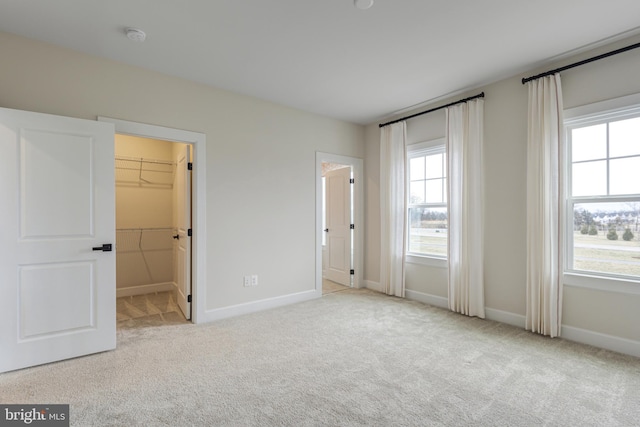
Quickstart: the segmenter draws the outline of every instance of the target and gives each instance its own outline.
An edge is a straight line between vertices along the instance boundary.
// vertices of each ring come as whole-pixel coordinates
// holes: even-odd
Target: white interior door
[[[337,283],[347,286],[351,286],[351,232],[350,228],[351,220],[351,171],[350,167],[346,167],[325,173],[326,201],[326,230],[327,236],[326,240],[327,248],[326,278]]]
[[[191,290],[191,238],[188,233],[191,228],[191,172],[188,167],[190,160],[190,146],[186,145],[176,159],[176,170],[174,190],[174,198],[177,209],[176,228],[177,234],[177,241],[175,255],[177,294],[177,302],[186,319],[191,319],[191,304],[190,300]]]
[[[114,128],[112,124],[0,108],[0,222],[4,224],[0,239],[0,372],[13,370],[112,349],[116,347],[115,280],[115,252],[102,251],[103,244],[115,244],[114,141]]]

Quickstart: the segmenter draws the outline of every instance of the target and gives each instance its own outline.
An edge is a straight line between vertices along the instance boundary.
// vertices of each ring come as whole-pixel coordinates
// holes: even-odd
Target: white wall
[[[313,290],[315,285],[315,151],[362,158],[364,154],[364,129],[360,126],[304,112],[115,62],[90,56],[0,32],[0,50],[3,54],[0,93],[0,106],[95,120],[97,115],[205,133],[207,142],[207,274],[206,309],[211,310]],[[242,278],[248,274],[259,274],[260,284],[256,287],[243,287]]]
[[[638,42],[638,37],[565,59],[560,63],[549,64],[529,72],[463,93],[455,97],[421,109],[424,110],[485,91],[485,164],[486,182],[485,205],[485,298],[487,307],[510,322],[524,325],[525,306],[526,242],[526,197],[527,87],[521,84],[521,78]],[[566,335],[576,339],[595,338],[600,334],[616,338],[625,344],[630,339],[635,352],[640,349],[640,295],[595,290],[566,286],[564,290],[564,309],[563,324]],[[636,50],[566,71],[562,75],[565,109],[640,92],[640,51]],[[376,123],[366,127],[365,167],[367,182],[367,253],[365,261],[365,279],[374,285],[379,279],[378,263],[379,251],[379,217],[379,131]],[[406,288],[437,299],[447,298],[446,269],[413,264],[407,264]],[[444,113],[441,111],[407,121],[408,144],[444,136]]]
[[[373,124],[365,127],[365,135],[366,143],[365,147],[364,166],[365,193],[364,214],[365,225],[364,244],[365,249],[364,256],[364,271],[363,280],[367,287],[374,288],[379,287],[380,273],[379,269],[380,257],[380,162],[379,128],[377,124]]]
[[[315,151],[365,158],[365,281],[375,284],[379,279],[379,132],[377,124],[362,127],[262,101],[0,32],[0,50],[3,54],[0,106],[94,120],[98,115],[205,133],[207,137],[207,310],[211,310],[313,290],[315,269]],[[523,317],[525,296],[525,246],[526,88],[517,76],[459,95],[455,99],[485,91],[486,190],[485,257],[487,307]],[[640,342],[640,296],[567,287],[564,293],[564,325]],[[640,92],[640,56],[634,51],[562,73],[565,105],[569,107]],[[408,274],[408,289],[446,297],[446,283],[441,272],[425,266],[412,266]],[[409,123],[410,138],[417,140],[441,133],[434,124]],[[638,39],[622,42],[526,73],[528,75],[638,41]],[[259,274],[260,286],[243,288],[242,275]]]

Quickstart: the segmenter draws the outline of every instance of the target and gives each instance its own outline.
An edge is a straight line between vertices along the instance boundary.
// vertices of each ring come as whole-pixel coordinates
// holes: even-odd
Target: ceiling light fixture
[[[139,29],[135,28],[126,28],[126,34],[129,39],[134,41],[137,42],[142,42],[146,39],[146,35],[145,32]]]
[[[364,10],[368,9],[373,5],[374,1],[375,0],[354,0],[354,6],[359,9]]]

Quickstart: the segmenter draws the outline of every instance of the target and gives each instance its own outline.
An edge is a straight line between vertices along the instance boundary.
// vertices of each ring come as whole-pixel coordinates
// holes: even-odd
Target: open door
[[[351,176],[351,167],[346,167],[325,173],[326,197],[326,234],[327,254],[326,279],[347,286],[351,286],[351,188],[350,180]]]
[[[115,282],[115,252],[114,129],[113,124],[0,108],[0,192],[2,199],[0,214],[3,230],[0,236],[0,372],[8,371],[113,349],[116,345]]]
[[[177,294],[177,303],[187,320],[191,320],[191,171],[189,167],[190,163],[190,146],[187,144],[177,156],[175,182],[173,189],[177,212],[177,217],[175,220],[176,235],[174,236],[177,240],[175,255]]]

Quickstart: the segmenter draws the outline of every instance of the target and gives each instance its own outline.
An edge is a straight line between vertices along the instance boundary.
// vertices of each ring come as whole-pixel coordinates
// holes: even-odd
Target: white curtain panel
[[[534,332],[553,337],[560,335],[561,321],[562,293],[560,275],[559,231],[560,215],[559,207],[560,185],[560,146],[562,139],[562,113],[563,109],[561,83],[559,73],[529,82],[527,170],[527,242],[526,329]]]
[[[483,168],[483,99],[466,102],[446,109],[446,138],[448,169],[448,203],[449,217],[448,240],[448,287],[449,309],[470,316],[485,317],[484,296],[483,245],[484,236],[483,229],[484,225],[483,188],[484,179]]]
[[[380,200],[381,210],[380,214],[381,228],[380,283],[382,291],[390,295],[404,297],[405,291],[404,281],[405,277],[404,259],[406,244],[406,158],[406,125],[404,121],[381,128],[380,147]]]

